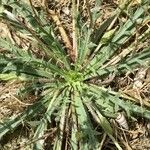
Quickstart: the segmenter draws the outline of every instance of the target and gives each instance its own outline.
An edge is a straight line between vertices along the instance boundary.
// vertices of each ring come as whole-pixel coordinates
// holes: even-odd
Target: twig
[[[105,134],[104,132],[103,137],[100,144],[99,150],[102,150],[104,142],[107,136],[106,132]]]

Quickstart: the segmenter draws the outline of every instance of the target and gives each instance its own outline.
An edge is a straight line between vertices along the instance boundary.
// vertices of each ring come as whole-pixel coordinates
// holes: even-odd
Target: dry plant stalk
[[[62,39],[63,40],[65,45],[68,50],[68,52],[67,52],[70,56],[72,60],[73,61],[74,61],[73,48],[69,38],[68,35],[67,35],[65,30],[59,18],[57,13],[55,11],[51,10],[48,8],[48,4],[46,0],[45,2],[46,10],[50,18],[52,18],[55,23],[57,26],[61,35]]]
[[[58,16],[54,11],[50,10],[48,11],[51,16],[53,20],[56,24],[58,27],[63,40],[66,45],[67,48],[72,49],[72,46],[70,41],[66,33],[66,32],[63,27],[62,23],[60,21]]]
[[[72,0],[72,13],[73,19],[72,17],[72,22],[73,34],[72,32],[73,40],[73,50],[71,54],[72,57],[74,62],[76,61],[78,53],[77,52],[77,41],[76,36],[77,38],[77,35],[76,31],[77,33],[76,28],[76,15],[77,11],[75,1],[76,0]]]

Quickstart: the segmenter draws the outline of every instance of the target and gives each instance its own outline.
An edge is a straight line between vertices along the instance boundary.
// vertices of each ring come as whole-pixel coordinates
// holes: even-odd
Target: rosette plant
[[[150,119],[150,114],[149,107],[144,105],[142,106],[132,98],[123,94],[119,89],[115,88],[115,84],[112,88],[109,84],[115,77],[135,70],[136,68],[148,66],[150,61],[150,49],[149,45],[144,45],[139,48],[135,43],[141,44],[148,40],[150,29],[146,24],[150,20],[148,13],[150,10],[148,3],[146,0],[134,6],[130,6],[131,2],[126,2],[116,7],[115,11],[98,25],[97,20],[101,16],[101,1],[95,1],[91,9],[88,1],[85,1],[85,10],[81,5],[84,3],[79,1],[80,5],[74,0],[70,1],[71,6],[70,13],[72,19],[72,23],[71,27],[72,33],[67,35],[62,25],[58,16],[55,11],[50,9],[48,2],[43,3],[39,3],[39,7],[35,7],[31,0],[27,4],[22,0],[2,0],[0,10],[1,20],[11,27],[12,31],[17,35],[21,35],[25,37],[29,46],[27,49],[19,45],[8,38],[0,38],[0,47],[3,51],[0,54],[0,80],[3,82],[14,80],[20,81],[24,87],[20,92],[18,96],[22,93],[31,94],[37,93],[36,99],[32,105],[27,107],[23,112],[14,117],[11,117],[0,124],[0,138],[3,138],[7,133],[11,132],[23,123],[34,121],[38,122],[34,128],[33,143],[33,149],[43,150],[46,141],[43,137],[54,125],[56,129],[53,140],[49,141],[51,149],[57,150],[64,149],[79,149],[83,150],[94,149],[99,149],[101,142],[101,133],[105,133],[114,143],[118,149],[122,149],[114,137],[111,120],[116,118],[119,111],[125,111],[128,117],[135,116],[141,116]],[[56,32],[55,27],[57,27],[60,33]],[[137,32],[140,34],[135,38]],[[125,21],[122,20],[123,16]]]

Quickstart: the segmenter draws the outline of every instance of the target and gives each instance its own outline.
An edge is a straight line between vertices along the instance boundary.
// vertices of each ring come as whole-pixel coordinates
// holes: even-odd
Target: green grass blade
[[[150,56],[150,48],[147,48],[145,49],[141,52],[135,54],[131,57],[127,58],[126,60],[121,62],[118,66],[118,69],[122,70],[127,69],[128,71],[127,67],[128,65],[131,69],[136,67],[140,65],[141,66],[148,66],[150,63],[150,58],[149,60]]]
[[[136,30],[132,27],[134,27],[137,20],[139,19],[141,23],[144,17],[141,16],[144,14],[144,13],[146,9],[146,7],[144,6],[142,7],[140,7],[137,9],[131,19],[130,17],[125,24],[121,27],[120,28],[116,33],[112,40],[112,43],[116,43],[117,42],[118,44],[122,44],[126,39],[128,36],[127,31],[130,31],[130,33],[133,29]]]
[[[18,75],[22,73],[24,74],[36,76],[49,78],[53,78],[54,74],[57,75],[55,74],[59,75],[64,76],[64,71],[59,68],[56,66],[46,62],[44,64],[44,61],[33,59],[28,61],[22,57],[21,59],[17,59],[16,57],[16,59],[8,58],[5,57],[5,59],[2,58],[1,60],[5,60],[4,61],[0,63],[1,67],[0,65],[0,72],[4,73],[9,72],[7,73],[12,72],[16,72],[17,75],[18,73]]]

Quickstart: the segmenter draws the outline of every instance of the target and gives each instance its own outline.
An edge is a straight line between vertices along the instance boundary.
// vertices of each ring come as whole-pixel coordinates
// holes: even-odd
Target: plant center
[[[83,74],[76,71],[70,70],[72,71],[67,72],[65,78],[65,79],[68,83],[72,85],[73,84],[79,83],[79,82],[83,81]]]

